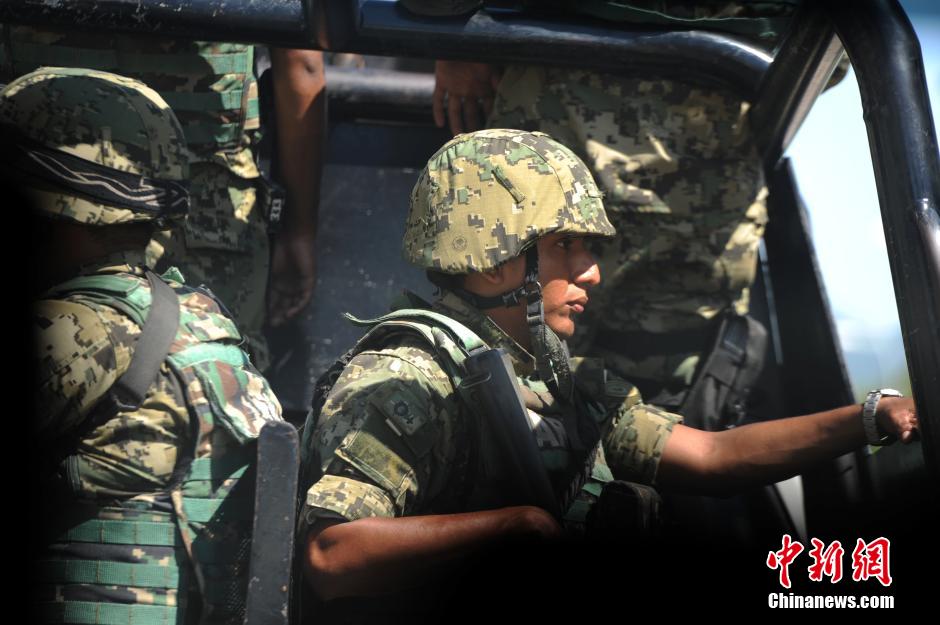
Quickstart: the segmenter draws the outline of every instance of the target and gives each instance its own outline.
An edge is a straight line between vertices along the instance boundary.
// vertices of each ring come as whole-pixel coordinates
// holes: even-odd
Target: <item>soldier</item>
[[[404,243],[404,255],[442,289],[440,297],[429,307],[400,309],[381,319],[359,322],[371,329],[321,380],[303,441],[306,498],[300,526],[307,580],[320,598],[375,596],[404,590],[438,577],[441,571],[464,555],[510,537],[559,535],[561,525],[576,531],[592,525],[592,506],[605,498],[615,478],[652,484],[665,490],[724,493],[792,475],[810,463],[847,452],[888,433],[908,442],[917,423],[912,400],[893,397],[871,401],[864,411],[858,406],[708,433],[682,425],[682,417],[642,403],[636,389],[606,371],[599,360],[569,358],[560,342],[575,333],[577,318],[587,307],[590,290],[600,283],[599,267],[588,249],[590,239],[614,237],[599,191],[586,166],[568,149],[542,133],[493,129],[457,136],[430,158],[412,193]],[[552,496],[544,508],[500,491],[519,476],[501,472],[507,458],[494,449],[496,421],[512,416],[487,414],[480,379],[469,375],[469,358],[488,345],[507,351],[528,413],[525,435],[534,438]]]
[[[188,161],[181,126],[163,98],[140,82],[108,73],[82,69],[44,68],[13,81],[0,94],[0,122],[4,135],[3,167],[34,207],[42,232],[37,251],[43,293],[35,299],[33,315],[38,382],[33,430],[43,453],[42,496],[50,514],[37,566],[38,615],[41,621],[65,623],[223,623],[242,618],[247,588],[247,561],[253,506],[254,442],[264,422],[280,419],[280,405],[241,347],[242,337],[222,306],[207,292],[185,286],[175,268],[158,277],[145,265],[145,248],[153,230],[178,224],[188,209]]]
[[[593,305],[570,342],[572,353],[603,358],[606,365],[636,386],[649,403],[683,415],[690,426],[717,431],[749,421],[781,416],[756,387],[766,357],[767,331],[760,322],[749,315],[751,290],[757,275],[759,246],[768,221],[767,190],[748,112],[752,105],[730,88],[702,85],[676,76],[525,65],[496,66],[480,63],[437,61],[434,100],[435,122],[442,127],[447,120],[453,132],[478,128],[482,109],[486,127],[538,130],[555,137],[585,161],[605,195],[605,202],[618,236],[591,244],[606,281],[595,292]],[[600,18],[611,28],[656,25],[728,32],[770,52],[795,9],[791,2],[696,2],[665,0],[635,0],[627,2],[549,0],[525,4],[534,11],[555,11],[555,20],[571,16]],[[759,521],[741,522],[746,509],[753,506],[742,496],[726,500],[672,495],[666,503],[673,520],[687,531],[751,541],[761,532]],[[448,2],[447,9],[467,13],[481,4],[472,0]],[[401,0],[417,13],[432,9],[424,0]]]
[[[0,25],[0,74],[6,81],[43,66],[78,66],[119,73],[142,81],[159,92],[180,118],[191,160],[191,213],[185,224],[175,230],[157,231],[146,253],[151,267],[178,266],[190,283],[207,285],[226,304],[247,339],[248,350],[258,368],[264,372],[270,361],[263,331],[270,274],[269,319],[274,326],[297,314],[309,301],[315,284],[315,242],[322,144],[325,134],[325,99],[322,54],[318,51],[271,49],[274,99],[274,119],[278,132],[279,177],[286,188],[287,210],[271,246],[266,201],[274,187],[262,178],[252,152],[258,139],[260,120],[257,82],[254,76],[254,47],[245,44],[180,40]]]
[[[617,373],[634,383],[652,403],[684,414],[697,426],[716,431],[744,421],[748,396],[763,363],[766,332],[754,319],[748,319],[750,289],[756,277],[759,244],[767,222],[767,191],[748,116],[750,104],[729,89],[703,86],[669,77],[626,75],[582,69],[510,65],[505,70],[483,63],[437,61],[434,109],[436,125],[443,126],[446,119],[455,133],[479,128],[481,110],[487,114],[486,127],[544,131],[575,151],[588,165],[603,192],[618,237],[595,244],[594,250],[607,281],[597,291],[592,313],[586,315],[572,344],[572,352],[600,357]],[[795,6],[790,2],[689,2],[636,0],[628,3],[555,1],[530,4],[532,8],[598,18],[614,25],[649,24],[730,32],[769,50],[777,41]],[[735,344],[747,351],[747,362],[719,373],[714,364],[722,355],[710,359],[720,335],[745,337]],[[442,5],[416,0],[401,0],[409,9],[421,13],[468,12],[482,4],[473,0],[460,0]]]

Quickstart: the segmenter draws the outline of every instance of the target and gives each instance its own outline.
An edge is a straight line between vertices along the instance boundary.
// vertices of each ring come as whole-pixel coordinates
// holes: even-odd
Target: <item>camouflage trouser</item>
[[[650,380],[673,387],[688,385],[700,355],[698,347],[667,347],[676,334],[703,330],[718,312],[729,306],[744,314],[748,308],[749,287],[756,276],[757,250],[767,219],[762,167],[752,142],[746,119],[748,104],[728,93],[666,80],[645,80],[586,71],[529,67],[509,67],[504,74],[488,126],[542,130],[573,149],[588,164],[605,196],[605,206],[619,236],[595,246],[604,281],[592,294],[591,307],[580,324],[573,345],[575,353],[604,357],[610,367],[631,381]],[[643,342],[643,349],[630,349]]]
[[[213,163],[198,162],[192,165],[190,182],[191,210],[184,226],[180,230],[158,232],[146,250],[148,264],[159,269],[168,266],[178,266],[189,285],[207,285],[230,311],[247,342],[246,346],[256,367],[263,372],[269,364],[267,344],[262,331],[265,315],[265,301],[270,262],[269,243],[264,219],[256,200],[256,180],[240,178],[223,166]]]

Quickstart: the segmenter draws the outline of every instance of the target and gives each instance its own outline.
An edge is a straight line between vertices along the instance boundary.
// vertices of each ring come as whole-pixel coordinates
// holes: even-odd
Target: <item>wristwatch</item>
[[[886,388],[884,389],[878,389],[869,391],[863,404],[862,421],[868,443],[872,445],[884,445],[894,441],[895,436],[888,434],[882,434],[878,426],[875,416],[879,401],[883,396],[894,397],[903,397],[903,394],[895,389]]]

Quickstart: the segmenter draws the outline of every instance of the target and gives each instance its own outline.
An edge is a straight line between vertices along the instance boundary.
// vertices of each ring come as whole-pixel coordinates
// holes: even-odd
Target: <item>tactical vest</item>
[[[59,32],[3,25],[4,36],[0,41],[0,67],[7,81],[43,66],[83,67],[116,73],[140,80],[158,92],[172,108],[181,123],[189,147],[197,155],[247,146],[247,132],[259,129],[259,109],[257,84],[253,75],[254,47],[244,44],[163,40],[125,35],[103,36],[99,33]]]
[[[241,338],[232,321],[220,313],[216,302],[200,290],[172,284],[180,300],[180,324],[164,364],[179,383],[189,412],[192,448],[180,450],[171,484],[161,492],[142,494],[123,500],[101,501],[79,497],[76,455],[65,458],[61,464],[74,498],[59,505],[67,518],[56,526],[55,535],[37,564],[40,581],[47,593],[38,613],[44,622],[114,624],[154,624],[196,622],[217,623],[243,621],[254,502],[254,442],[264,421],[278,419],[277,405],[264,380],[257,374],[239,345]],[[56,288],[49,296],[97,307],[106,306],[121,312],[141,327],[152,302],[146,281],[128,274],[79,277]],[[220,427],[233,443],[205,452],[210,433]],[[171,269],[163,277],[176,279],[180,275]]]
[[[356,355],[366,350],[388,345],[393,336],[403,333],[421,338],[438,356],[438,360],[447,374],[462,403],[475,419],[476,440],[472,444],[474,451],[471,466],[475,467],[464,496],[467,511],[491,508],[490,492],[499,476],[489,476],[481,469],[486,463],[484,457],[490,451],[485,444],[485,418],[478,413],[479,403],[462,383],[467,376],[464,363],[469,354],[480,349],[488,349],[487,344],[471,330],[456,320],[427,309],[404,308],[375,319],[361,320],[347,314],[346,318],[356,325],[367,328],[367,333],[320,377],[315,386],[311,416],[315,419],[320,412],[330,391],[345,368]],[[555,493],[567,524],[582,525],[591,503],[613,477],[605,463],[597,461],[596,450],[587,450],[584,460],[573,465],[568,457],[544,451],[539,455],[549,473],[563,476],[559,483],[553,479]],[[309,456],[315,448],[313,437],[315,423],[308,418],[301,447],[304,489],[319,479],[320,461]],[[588,405],[586,400],[580,409],[599,421],[607,417],[599,404]],[[516,379],[528,388],[548,394],[548,387],[539,381],[523,380]]]

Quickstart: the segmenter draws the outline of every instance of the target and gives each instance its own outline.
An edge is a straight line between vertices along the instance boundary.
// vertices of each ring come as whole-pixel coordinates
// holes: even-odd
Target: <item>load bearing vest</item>
[[[404,332],[422,338],[439,357],[438,361],[444,369],[462,402],[476,419],[485,426],[485,416],[478,414],[479,402],[470,395],[462,382],[466,375],[464,363],[469,354],[489,347],[478,335],[461,323],[445,315],[424,308],[402,308],[375,319],[361,320],[347,314],[347,319],[358,326],[368,328],[367,333],[345,354],[332,365],[317,382],[314,393],[312,417],[318,416],[329,392],[348,363],[362,351],[387,344],[390,336]],[[581,524],[588,510],[583,494],[598,497],[604,484],[614,479],[605,463],[593,463],[594,457],[592,453],[585,463],[579,463],[574,479],[557,494],[565,511],[565,520]],[[308,472],[301,477],[304,488],[309,488],[319,477],[320,461],[309,456],[316,447],[313,438],[316,424],[308,419],[301,444],[302,466]],[[551,453],[541,455],[548,471],[563,470],[571,467],[557,465],[560,456]],[[486,494],[477,488],[471,488],[466,500],[485,507]],[[479,473],[472,481],[477,486],[486,479]],[[544,393],[549,393],[543,383],[535,382],[542,385]]]
[[[174,286],[182,304],[179,328],[165,363],[187,394],[183,404],[189,408],[192,448],[181,451],[175,478],[162,492],[140,494],[126,500],[102,502],[84,497],[77,490],[62,507],[67,517],[37,564],[40,583],[55,592],[44,592],[38,613],[42,621],[108,624],[185,622],[197,619],[210,623],[240,619],[244,610],[253,515],[255,438],[259,425],[226,408],[222,377],[244,380],[246,376],[257,376],[239,345],[240,336],[230,320],[204,306],[186,305],[191,298],[209,297],[199,291],[178,285]],[[142,326],[151,303],[150,290],[142,279],[125,274],[80,277],[58,287],[48,296],[96,306],[110,306]],[[224,452],[205,444],[209,432],[222,427],[238,444],[224,445]],[[73,465],[67,457],[63,462],[68,484],[79,484],[69,469]],[[195,457],[197,448],[212,448],[209,456]],[[211,327],[212,340],[206,340],[198,329]],[[164,278],[179,275],[168,272]]]
[[[127,35],[103,35],[99,33],[63,32],[40,30],[26,27],[5,25],[1,27],[7,36],[0,47],[0,67],[7,81],[43,66],[69,67],[78,66],[115,73],[140,80],[158,92],[171,107],[178,117],[191,150],[199,154],[242,147],[246,133],[260,128],[260,118],[257,84],[253,73],[254,47],[246,44],[153,39]]]

